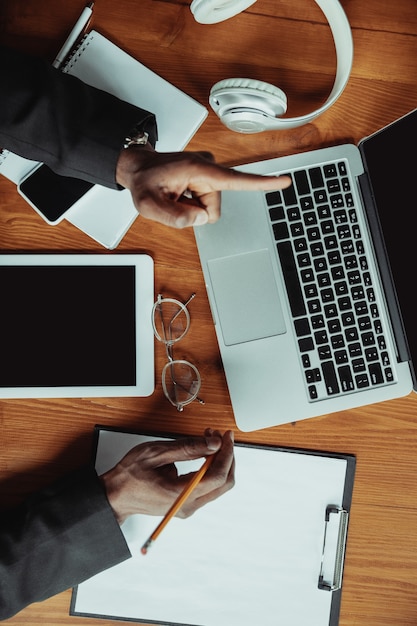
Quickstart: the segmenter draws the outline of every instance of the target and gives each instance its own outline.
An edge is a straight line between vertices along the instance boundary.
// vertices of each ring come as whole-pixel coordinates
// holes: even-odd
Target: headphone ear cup
[[[228,19],[243,11],[253,4],[254,4],[256,0],[193,0],[190,7],[196,21],[203,24],[211,24],[220,22]]]
[[[225,125],[232,130],[244,133],[254,133],[276,128],[276,118],[285,114],[287,109],[287,96],[280,88],[265,82],[253,79],[234,78],[220,81],[211,88],[209,100],[210,105]]]

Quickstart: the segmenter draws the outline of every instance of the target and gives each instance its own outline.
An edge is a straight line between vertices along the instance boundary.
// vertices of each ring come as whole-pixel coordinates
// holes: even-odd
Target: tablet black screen
[[[1,299],[0,316],[1,350],[0,369],[0,387],[36,387],[113,386],[134,385],[136,381],[135,268],[131,266],[0,266]]]

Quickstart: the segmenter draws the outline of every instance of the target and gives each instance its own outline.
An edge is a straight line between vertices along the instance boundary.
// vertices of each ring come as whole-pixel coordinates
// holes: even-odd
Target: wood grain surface
[[[185,300],[194,290],[198,296],[190,303],[191,328],[175,355],[193,361],[201,371],[204,406],[194,403],[179,414],[164,398],[159,377],[166,358],[163,346],[156,344],[156,391],[150,398],[96,398],[0,401],[0,480],[1,508],[5,510],[42,485],[89,460],[94,424],[103,424],[121,428],[200,434],[206,426],[234,430],[238,440],[356,454],[357,466],[346,558],[340,626],[417,626],[417,398],[414,394],[399,400],[250,433],[240,433],[235,426],[192,230],[172,231],[139,217],[114,253],[147,252],[154,258],[156,291]],[[334,79],[335,57],[331,34],[320,10],[312,0],[260,0],[244,13],[223,24],[208,26],[196,24],[189,10],[189,3],[178,0],[96,0],[91,26],[206,106],[210,87],[221,78],[241,76],[269,81],[287,91],[292,116],[308,112],[325,100]],[[190,143],[189,150],[210,150],[220,163],[232,165],[361,139],[417,106],[417,1],[341,0],[352,27],[355,52],[352,75],[345,91],[335,105],[315,122],[296,129],[245,136],[226,130],[212,112]],[[14,47],[38,54],[52,61],[84,6],[84,0],[3,0],[0,4],[0,41]],[[66,221],[51,228],[18,195],[13,184],[0,176],[0,250],[75,251],[111,254]],[[42,603],[32,605],[7,622],[21,626],[98,625],[121,624],[117,622],[69,617],[70,590]]]

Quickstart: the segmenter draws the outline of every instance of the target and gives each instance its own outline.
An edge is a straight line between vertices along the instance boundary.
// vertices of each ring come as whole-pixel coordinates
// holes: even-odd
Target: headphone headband
[[[256,83],[261,82],[247,79],[227,79],[218,83],[212,87],[209,99],[210,105],[226,125],[233,130],[246,133],[258,132],[262,130],[285,129],[293,128],[310,122],[332,106],[342,93],[349,79],[353,61],[353,44],[350,24],[343,9],[338,0],[314,0],[325,16],[331,30],[336,51],[337,67],[335,79],[331,92],[324,104],[312,112],[295,118],[280,118],[275,115],[282,115],[282,110],[275,114],[270,114],[270,90],[279,88],[270,86],[266,94],[260,93]],[[193,0],[190,8],[196,20],[201,23],[208,24],[219,22],[235,15],[252,5],[255,0]],[[262,100],[269,101],[265,111]],[[247,81],[246,87],[240,86],[243,80]]]

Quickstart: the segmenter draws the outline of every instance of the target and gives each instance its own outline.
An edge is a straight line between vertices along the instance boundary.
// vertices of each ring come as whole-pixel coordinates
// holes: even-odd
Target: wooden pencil
[[[215,453],[206,458],[206,460],[197,472],[195,473],[190,481],[175,501],[156,528],[141,548],[141,553],[145,555],[150,547],[168,523],[175,515],[197,486],[208,470],[215,456]]]

